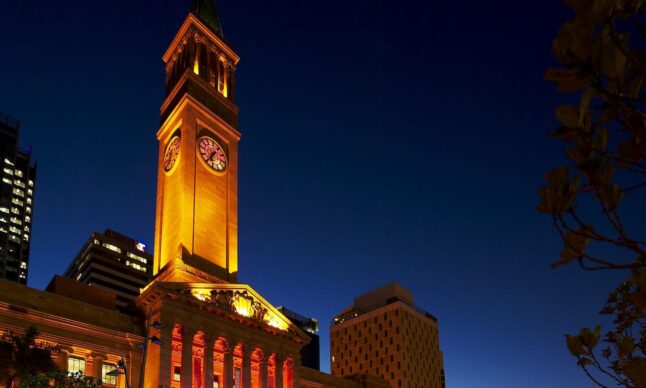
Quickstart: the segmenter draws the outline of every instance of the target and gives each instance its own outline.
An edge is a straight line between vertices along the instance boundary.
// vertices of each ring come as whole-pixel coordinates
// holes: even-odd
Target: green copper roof
[[[215,5],[215,0],[193,0],[190,12],[196,16],[203,22],[217,35],[223,39],[223,34],[222,29]]]

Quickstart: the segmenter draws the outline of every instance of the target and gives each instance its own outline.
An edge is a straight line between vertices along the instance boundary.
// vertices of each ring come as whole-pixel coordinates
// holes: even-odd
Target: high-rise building
[[[282,306],[276,308],[284,315],[310,338],[310,342],[306,345],[302,347],[300,352],[301,356],[301,365],[310,368],[320,370],[320,349],[319,326],[318,320],[314,318],[309,318],[297,313]]]
[[[36,166],[32,163],[30,150],[21,149],[18,145],[20,122],[10,116],[0,113],[0,158],[2,182],[0,188],[0,277],[23,284],[27,284],[29,265],[30,243],[34,201]]]
[[[439,346],[438,320],[429,313],[414,305],[412,293],[398,284],[390,284],[355,298],[354,305],[344,310],[333,319],[330,334],[331,369],[333,374],[339,376],[348,376],[360,374],[379,376],[390,382],[392,387],[415,388],[421,387],[440,388],[445,386],[443,363],[443,356]]]
[[[140,292],[149,282],[152,276],[153,260],[152,254],[146,252],[145,245],[133,239],[109,229],[102,233],[93,233],[83,246],[65,272],[64,276],[92,286],[106,289],[116,294],[117,307],[123,311],[130,311],[134,308],[133,303]]]

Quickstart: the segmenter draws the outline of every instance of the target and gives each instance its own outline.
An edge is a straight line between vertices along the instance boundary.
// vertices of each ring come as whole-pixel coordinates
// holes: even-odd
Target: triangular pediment
[[[193,302],[202,304],[206,307],[212,308],[241,317],[283,332],[294,334],[309,342],[309,337],[251,287],[245,284],[235,284],[223,283],[219,284],[209,283],[192,283],[156,282],[156,287],[182,296],[191,298]]]

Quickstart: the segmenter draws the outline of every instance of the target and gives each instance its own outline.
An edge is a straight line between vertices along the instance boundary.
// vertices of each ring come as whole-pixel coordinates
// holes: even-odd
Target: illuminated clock
[[[180,137],[175,135],[170,141],[167,146],[164,156],[164,168],[166,172],[170,171],[174,165],[176,161],[179,154],[180,142]]]
[[[212,138],[207,136],[204,136],[198,139],[198,146],[200,154],[203,159],[208,166],[215,170],[219,172],[223,172],[227,167],[227,159],[226,154],[222,147]]]

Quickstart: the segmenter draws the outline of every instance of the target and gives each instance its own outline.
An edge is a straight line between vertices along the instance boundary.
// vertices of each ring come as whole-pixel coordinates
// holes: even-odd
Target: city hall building
[[[0,279],[0,332],[20,332],[34,324],[40,332],[39,341],[59,347],[54,356],[59,368],[99,378],[109,387],[137,387],[142,381],[144,387],[205,388],[324,388],[383,388],[392,386],[380,377],[346,373],[342,378],[301,366],[301,349],[312,340],[307,334],[250,286],[237,283],[238,265],[238,143],[240,139],[236,93],[236,68],[239,58],[223,38],[221,26],[212,0],[194,0],[190,12],[163,56],[166,69],[166,97],[161,107],[161,126],[156,134],[159,144],[155,234],[152,269],[148,269],[148,258],[136,251],[135,242],[109,234],[93,236],[68,270],[68,278],[55,276],[45,292]],[[124,284],[136,284],[137,275],[106,264],[108,253],[111,259],[146,274],[150,271],[151,279],[131,301]],[[121,293],[109,291],[109,272],[104,267],[120,273]],[[76,280],[97,278],[100,274],[105,287],[95,287]],[[115,376],[118,361],[124,358],[127,373]],[[132,311],[126,308],[126,303],[132,303]]]

